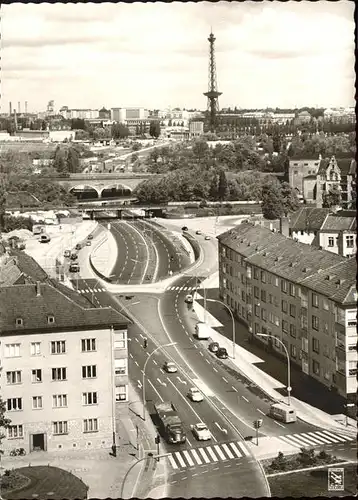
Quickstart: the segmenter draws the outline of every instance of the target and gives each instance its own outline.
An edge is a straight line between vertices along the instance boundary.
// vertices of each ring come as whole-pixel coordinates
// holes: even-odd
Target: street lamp
[[[287,360],[287,365],[288,369],[287,374],[287,384],[288,402],[289,407],[291,403],[290,398],[290,393],[292,389],[290,384],[291,384],[290,363],[290,358],[286,347],[284,343],[278,338],[270,334],[262,334],[258,333],[255,335],[264,337],[273,338],[280,343],[283,347],[286,354]]]
[[[177,342],[172,342],[174,343],[170,343],[156,347],[148,356],[146,360],[143,369],[142,384],[142,388],[143,408],[143,418],[144,422],[146,420],[145,415],[145,373],[147,364],[153,354],[160,349],[167,347],[169,347],[177,344]]]
[[[233,359],[235,359],[236,338],[236,333],[235,322],[233,314],[231,310],[228,305],[221,301],[217,299],[206,299],[207,301],[220,303],[222,305],[226,307],[230,314],[232,321],[232,333],[233,353]]]

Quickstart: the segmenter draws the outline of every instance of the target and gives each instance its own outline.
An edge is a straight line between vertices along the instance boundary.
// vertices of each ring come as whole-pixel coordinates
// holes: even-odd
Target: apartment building
[[[127,336],[128,319],[110,307],[96,308],[86,299],[74,291],[47,278],[47,282],[30,283],[0,287],[0,324],[1,394],[6,406],[6,416],[11,419],[11,426],[6,431],[3,446],[6,454],[15,448],[24,447],[27,453],[39,450],[49,451],[109,447],[113,444],[113,439],[120,423],[115,421],[119,405],[126,405],[128,398]]]
[[[59,110],[59,114],[65,118],[66,119],[95,119],[99,118],[99,110],[97,109],[70,109],[66,106],[64,106]]]
[[[250,332],[255,340],[266,344],[267,348],[284,355],[283,349],[278,340],[282,341],[288,350],[291,361],[308,376],[337,392],[349,402],[356,403],[357,379],[357,342],[356,319],[357,314],[356,269],[355,259],[346,259],[338,255],[300,243],[263,227],[243,224],[219,236],[219,289],[222,300],[232,309],[236,316],[247,324]],[[269,338],[256,336],[259,333],[270,334]]]

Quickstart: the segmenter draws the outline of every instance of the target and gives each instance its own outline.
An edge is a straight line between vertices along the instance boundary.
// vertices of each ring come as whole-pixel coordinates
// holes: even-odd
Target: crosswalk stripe
[[[218,455],[221,459],[222,460],[226,460],[226,457],[225,456],[218,445],[214,445],[214,448]]]
[[[302,436],[307,436],[313,443],[318,444],[326,444],[327,442],[327,441],[320,437],[319,437],[313,433],[303,433]]]
[[[323,435],[321,434],[327,435],[332,441],[334,438],[335,442],[344,442],[347,440],[343,438],[328,431],[324,430],[322,432],[318,432],[318,434]]]
[[[194,466],[194,463],[189,454],[188,451],[185,450],[184,449],[183,454],[187,460],[190,466]]]
[[[194,458],[199,465],[203,464],[202,463],[202,462],[195,449],[192,449],[191,452],[194,457]]]
[[[180,452],[175,452],[175,456],[176,456],[181,466],[182,467],[186,467],[186,464],[182,457],[181,458]]]
[[[210,447],[206,447],[206,449],[209,453],[213,461],[216,461],[214,462],[218,461],[218,460],[211,447],[209,446]]]
[[[234,443],[230,443],[230,445],[237,457],[240,458],[242,455],[239,451]]]
[[[183,292],[184,290],[188,290],[188,288],[186,287],[182,287]]]
[[[288,444],[292,446],[293,445],[297,447],[299,447],[303,444],[297,443],[290,441],[291,440],[285,437],[287,436],[280,436],[279,439],[280,439]]]
[[[227,444],[222,444],[222,448],[223,448],[230,459],[233,459],[234,457],[234,456],[228,447]]]
[[[250,454],[248,450],[244,444],[239,441],[237,441],[237,443],[240,448],[245,456],[250,456]]]
[[[313,444],[309,441],[302,438],[300,439],[292,435],[288,435],[290,436],[284,436],[285,440],[288,440],[290,443],[291,444],[297,445],[301,447],[303,445],[309,445]],[[282,435],[281,437],[283,437]]]
[[[205,462],[206,463],[210,463],[210,460],[206,454],[203,448],[199,448],[198,450],[202,456]]]
[[[172,455],[168,455],[168,458],[171,464],[171,465],[174,469],[178,469],[178,465],[176,463]]]
[[[316,439],[320,440],[324,443],[331,443],[331,438],[327,436],[321,437],[323,436],[317,435],[317,432],[310,432],[307,434],[313,434],[315,438]]]

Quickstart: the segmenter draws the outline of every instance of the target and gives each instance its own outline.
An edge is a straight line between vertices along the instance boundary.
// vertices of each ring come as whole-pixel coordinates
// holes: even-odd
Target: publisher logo
[[[331,468],[329,469],[328,470],[328,491],[343,491],[344,489],[344,469],[342,468]]]

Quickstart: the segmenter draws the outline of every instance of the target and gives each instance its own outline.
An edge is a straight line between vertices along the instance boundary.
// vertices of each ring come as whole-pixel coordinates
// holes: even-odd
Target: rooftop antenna
[[[209,127],[211,132],[215,132],[216,124],[216,119],[219,108],[218,97],[223,94],[217,90],[216,62],[215,61],[215,49],[214,44],[216,39],[213,34],[211,27],[211,32],[208,38],[209,44],[209,64],[208,87],[208,92],[203,94],[208,98],[207,105],[209,117]]]

